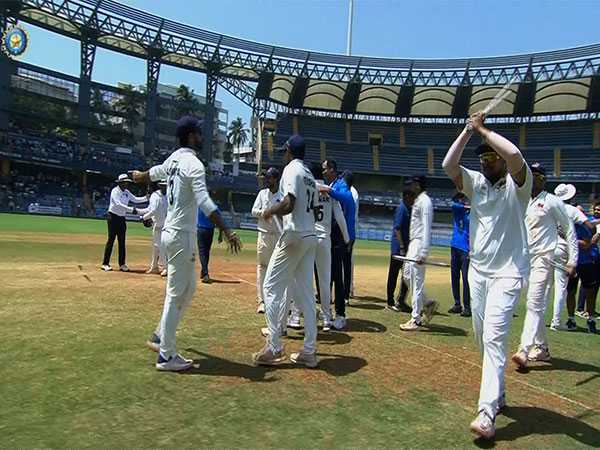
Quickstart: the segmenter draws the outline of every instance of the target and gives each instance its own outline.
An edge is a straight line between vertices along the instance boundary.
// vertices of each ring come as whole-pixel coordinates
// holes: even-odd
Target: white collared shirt
[[[561,230],[569,244],[567,247],[568,251],[568,265],[575,266],[577,261],[577,241],[573,223],[568,216],[563,202],[555,196],[545,191],[541,191],[536,197],[531,199],[527,208],[525,221],[527,226],[529,250],[531,255],[537,255],[550,252],[554,253],[558,244],[559,236],[558,230]]]
[[[525,217],[525,213],[531,196],[532,176],[530,169],[526,165],[526,175],[524,184],[520,188],[509,174],[492,185],[482,173],[461,167],[463,192],[470,200],[471,205],[470,220],[470,263],[473,268],[485,276],[493,278],[526,278],[529,273],[530,262]]]
[[[280,182],[280,188],[281,198],[283,199],[289,194],[293,195],[295,199],[294,207],[291,213],[287,214],[282,217],[283,225],[283,231],[289,231],[311,233],[315,233],[315,222],[314,211],[316,200],[316,184],[313,176],[310,171],[300,159],[294,159],[284,168]]]
[[[122,190],[118,185],[111,190],[109,206],[109,212],[121,217],[125,217],[128,214],[133,214],[133,207],[129,207],[129,202],[136,203],[144,203],[148,201],[147,197],[144,196],[140,197],[136,197],[128,189]]]
[[[315,223],[315,230],[318,238],[323,239],[331,237],[332,223],[332,219],[335,218],[345,243],[348,243],[350,239],[344,214],[340,203],[327,194],[317,192],[317,219]],[[325,184],[323,180],[316,180],[317,185],[321,185]]]
[[[207,217],[218,208],[210,197],[206,186],[204,165],[197,157],[195,151],[190,148],[183,147],[173,152],[162,164],[150,168],[150,177],[152,182],[167,178],[167,199],[168,207],[164,230],[186,231],[195,233],[197,226],[197,212],[199,207]]]
[[[409,241],[419,241],[418,248],[416,256],[421,259],[427,258],[431,244],[431,234],[433,219],[433,205],[429,196],[423,191],[415,199],[411,212],[409,236]]]
[[[166,218],[168,208],[166,195],[163,195],[161,191],[157,190],[151,194],[149,205],[144,213],[143,220],[152,219],[156,228],[162,229],[164,225]]]
[[[265,233],[275,233],[279,235],[280,231],[274,221],[279,219],[275,217],[268,221],[262,218],[262,213],[269,208],[281,201],[281,195],[279,191],[274,193],[268,188],[263,188],[258,194],[252,208],[252,215],[258,218],[257,231]]]

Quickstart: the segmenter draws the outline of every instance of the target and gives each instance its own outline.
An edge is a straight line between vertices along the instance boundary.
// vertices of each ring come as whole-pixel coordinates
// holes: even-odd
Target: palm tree
[[[176,109],[178,117],[186,114],[190,114],[195,115],[198,111],[200,109],[200,105],[198,101],[194,96],[194,91],[187,86],[182,84],[177,88],[177,92],[175,97],[176,105]]]
[[[140,120],[141,114],[140,110],[142,109],[144,102],[143,96],[135,90],[133,86],[128,84],[124,86],[119,99],[115,103],[115,110],[124,116],[124,120],[129,132],[133,135],[134,130]]]
[[[248,140],[248,135],[249,131],[243,121],[242,117],[238,117],[233,120],[229,126],[227,136],[232,145],[238,148],[242,147]]]

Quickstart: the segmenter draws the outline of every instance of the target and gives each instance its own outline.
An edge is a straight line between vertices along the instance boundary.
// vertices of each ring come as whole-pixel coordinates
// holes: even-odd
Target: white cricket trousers
[[[561,313],[566,303],[567,293],[567,287],[569,280],[569,276],[566,271],[554,268],[554,292],[553,315],[552,324],[558,326],[561,324]],[[566,267],[568,260],[567,249],[557,247],[554,257],[556,263],[562,267]]]
[[[268,265],[264,286],[264,300],[269,332],[268,342],[272,351],[277,352],[282,349],[281,332],[287,313],[286,296],[291,297],[304,316],[304,351],[308,353],[315,353],[316,347],[317,327],[313,286],[313,272],[317,240],[314,233],[305,233],[285,231],[278,240],[275,249]]]
[[[264,303],[264,285],[265,277],[268,265],[278,240],[279,235],[275,233],[267,233],[259,231],[257,239],[257,299],[258,303]]]
[[[495,417],[498,400],[504,393],[504,374],[507,362],[506,355],[507,340],[513,313],[521,293],[525,281],[520,278],[489,278],[480,273],[471,265],[469,269],[468,279],[470,288],[472,317],[475,340],[479,347],[483,357],[481,386],[478,407],[478,411],[485,410],[490,417]]]
[[[549,298],[553,285],[554,268],[550,263],[554,255],[553,251],[531,256],[531,269],[529,279],[529,284],[527,293],[526,312],[521,339],[520,349],[527,353],[536,345],[547,347],[547,339],[545,322],[544,317]]]
[[[415,320],[420,322],[423,307],[426,299],[425,286],[425,282],[426,268],[425,264],[420,265],[415,263],[411,263],[405,262],[403,269],[403,277],[409,285],[411,290],[412,306],[412,318]],[[407,258],[415,259],[417,258],[421,248],[421,240],[413,240],[410,241],[406,255]]]
[[[162,234],[163,238],[163,243],[167,253],[167,267],[168,271],[164,306],[160,324],[160,354],[167,359],[177,354],[176,349],[176,330],[184,311],[190,303],[196,289],[196,277],[195,264],[197,252],[196,232],[164,230]]]
[[[165,250],[162,244],[162,225],[157,227],[156,223],[153,228],[153,233],[152,254],[150,266],[150,270],[156,269],[160,266],[164,268],[166,264]]]

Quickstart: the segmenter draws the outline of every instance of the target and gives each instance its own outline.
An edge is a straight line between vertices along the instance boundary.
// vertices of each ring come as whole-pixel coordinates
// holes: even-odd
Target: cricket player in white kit
[[[152,253],[150,266],[146,273],[149,274],[159,274],[166,276],[167,272],[166,263],[166,251],[162,244],[162,231],[166,218],[168,206],[166,196],[166,189],[167,185],[166,181],[161,180],[158,184],[159,189],[156,190],[151,194],[148,208],[139,211],[143,213],[142,220],[152,220],[153,234]]]
[[[425,191],[425,177],[421,176],[412,177],[411,189],[416,195],[411,213],[409,236],[409,245],[405,256],[417,262],[404,262],[403,275],[409,284],[411,290],[412,304],[411,319],[399,328],[404,331],[416,331],[422,329],[422,326],[429,323],[438,306],[437,302],[427,299],[424,286],[425,282],[425,262],[431,246],[431,234],[433,219],[433,203]]]
[[[569,273],[565,270],[554,268],[554,280],[555,284],[554,291],[553,317],[550,328],[554,331],[562,330],[561,321],[561,313],[565,305],[567,297],[567,287],[569,280]],[[587,225],[591,230],[592,227],[586,215],[579,209],[568,203],[576,195],[576,189],[574,185],[561,183],[555,188],[554,193],[564,204],[565,210],[572,224]],[[555,252],[555,260],[556,264],[562,267],[566,267],[569,255],[569,247],[564,230],[559,226],[558,237],[558,241]],[[566,326],[568,330],[573,330],[577,328],[576,322],[568,320]]]
[[[470,258],[469,279],[474,335],[483,355],[482,376],[477,416],[469,428],[480,437],[491,440],[495,435],[495,416],[505,406],[504,375],[506,364],[506,345],[514,309],[529,274],[530,264],[525,223],[525,214],[531,194],[532,184],[532,174],[518,148],[508,140],[483,126],[485,115],[481,111],[470,117],[466,127],[451,146],[443,162],[443,168],[459,190],[469,198],[471,203],[470,232]],[[470,170],[460,165],[462,153],[474,130],[487,142],[477,147],[476,152],[480,160],[481,172]]]
[[[550,361],[550,353],[548,347],[544,316],[554,279],[555,252],[559,241],[559,227],[564,234],[567,244],[567,263],[562,266],[564,271],[571,276],[575,274],[578,252],[578,243],[573,224],[568,216],[563,203],[560,199],[544,190],[546,181],[546,171],[539,163],[533,163],[530,167],[533,177],[532,197],[527,208],[525,220],[528,234],[528,240],[531,264],[527,297],[527,308],[519,350],[513,355],[512,360],[521,368],[525,368],[528,361]]]
[[[264,313],[264,281],[268,265],[282,230],[280,229],[276,217],[268,221],[262,217],[263,212],[277,203],[282,200],[279,191],[279,172],[276,168],[272,167],[267,170],[265,176],[265,180],[267,187],[261,190],[257,196],[253,205],[251,212],[253,216],[258,218],[257,231],[258,229],[257,242],[257,296],[258,304],[257,313]]]
[[[167,178],[167,189],[168,211],[163,230],[163,243],[167,252],[167,268],[168,272],[164,307],[159,327],[158,340],[152,348],[159,351],[156,369],[163,371],[180,371],[189,369],[192,365],[192,361],[184,358],[176,352],[176,329],[184,311],[191,301],[196,288],[195,262],[197,253],[196,234],[197,211],[199,207],[225,235],[232,252],[237,253],[242,246],[236,234],[227,228],[208,192],[206,187],[204,166],[196,155],[194,148],[202,148],[201,122],[193,116],[184,116],[178,120],[176,133],[181,147],[170,155],[164,163],[153,167],[147,172],[132,171],[133,178],[136,183],[146,183]]]
[[[283,147],[285,152],[283,158],[286,165],[280,181],[280,191],[282,198],[280,202],[263,212],[263,218],[268,221],[274,216],[281,216],[283,223],[283,233],[278,241],[268,266],[264,286],[264,299],[269,331],[266,344],[259,352],[252,354],[255,365],[275,365],[286,360],[281,340],[281,330],[284,323],[286,311],[286,289],[290,290],[289,294],[294,300],[304,316],[305,336],[303,349],[299,352],[290,354],[290,359],[293,363],[313,367],[317,366],[316,349],[317,330],[315,304],[312,282],[317,240],[315,232],[315,214],[316,186],[314,178],[303,162],[305,147],[304,139],[298,135],[292,135]]]

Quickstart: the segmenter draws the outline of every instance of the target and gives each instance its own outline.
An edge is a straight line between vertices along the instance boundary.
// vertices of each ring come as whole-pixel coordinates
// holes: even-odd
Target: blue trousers
[[[202,228],[198,228],[197,232],[197,236],[198,246],[201,268],[201,278],[209,275],[208,267],[211,247],[212,245],[214,233],[214,229]]]
[[[461,307],[460,290],[460,283],[461,275],[462,273],[463,293],[463,304],[464,310],[470,311],[470,296],[468,279],[469,257],[469,253],[454,247],[451,247],[451,281],[453,297],[455,302],[455,306]]]

